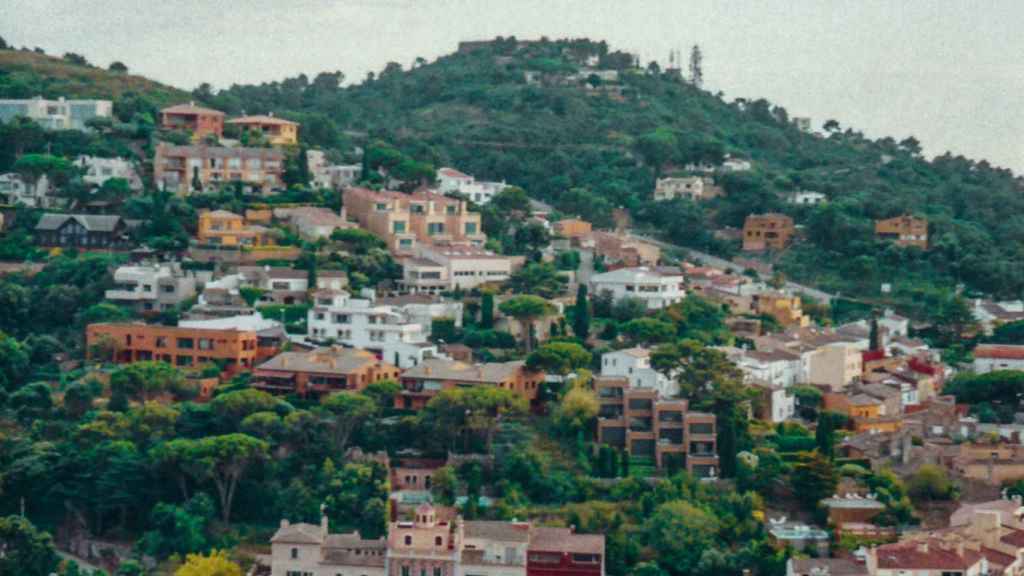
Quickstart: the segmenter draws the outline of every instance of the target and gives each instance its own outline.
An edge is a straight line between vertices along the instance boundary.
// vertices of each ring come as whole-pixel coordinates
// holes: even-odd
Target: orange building
[[[267,115],[245,116],[227,121],[227,124],[238,126],[241,130],[260,133],[270,144],[283,146],[298,145],[298,123],[275,117],[271,114]]]
[[[533,405],[537,402],[539,389],[545,378],[545,372],[534,372],[527,369],[523,361],[495,363],[468,364],[461,362],[442,359],[428,359],[402,373],[400,382],[403,389],[396,397],[395,406],[399,408],[418,410],[422,408],[443,389],[488,385],[515,391]]]
[[[294,393],[304,397],[308,395],[319,396],[341,391],[360,391],[370,384],[387,379],[397,381],[401,372],[398,368],[380,360],[372,353],[365,350],[334,347],[304,352],[284,352],[257,367],[252,378],[252,387],[276,393]]]
[[[343,205],[348,216],[355,219],[365,229],[385,240],[390,251],[412,254],[417,243],[432,244],[436,243],[467,242],[481,247],[488,239],[482,231],[481,215],[476,212],[469,212],[466,201],[423,190],[408,194],[391,191],[380,191],[351,187],[343,192]]]
[[[777,213],[757,214],[748,215],[745,221],[743,231],[743,250],[747,251],[784,250],[790,242],[795,231],[793,220],[788,216]]]
[[[756,314],[773,316],[784,328],[795,327],[808,327],[811,319],[802,312],[802,302],[800,297],[777,292],[763,292],[752,296],[751,304]]]
[[[263,246],[274,245],[275,243],[267,228],[255,225],[248,225],[242,216],[223,210],[200,212],[198,220],[197,239],[200,244],[228,246]]]
[[[161,110],[161,128],[168,130],[181,130],[191,132],[193,141],[198,141],[208,135],[213,134],[219,138],[223,136],[223,130],[225,113],[217,110],[196,106],[193,101],[186,104],[180,104]]]
[[[138,323],[98,323],[88,325],[86,329],[87,357],[93,357],[98,349],[108,344],[113,348],[113,361],[117,363],[129,363],[139,361],[161,361],[180,367],[194,366],[217,361],[226,361],[226,370],[231,371],[250,369],[259,362],[277,353],[276,343],[263,342],[256,330],[189,328]]]
[[[574,239],[583,237],[591,233],[592,229],[591,223],[581,219],[576,218],[572,219],[565,219],[554,222],[552,226],[555,235],[570,239]]]
[[[928,220],[910,215],[903,215],[897,217],[875,221],[875,234],[878,239],[885,241],[893,241],[900,246],[915,246],[926,250],[928,246]]]

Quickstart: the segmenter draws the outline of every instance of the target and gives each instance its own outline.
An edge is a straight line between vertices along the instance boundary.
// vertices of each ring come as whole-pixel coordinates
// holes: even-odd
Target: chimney
[[[281,528],[285,528],[289,526],[290,524],[289,520],[285,519],[282,519],[280,522],[280,526]]]
[[[287,368],[288,364],[288,356],[284,354],[281,358],[281,365],[283,368]]]
[[[424,374],[429,375],[430,375],[431,371],[430,367],[431,366],[428,365],[424,366]]]
[[[323,540],[326,540],[329,532],[329,525],[328,518],[326,514],[326,504],[322,504],[320,508],[322,516],[321,517],[321,535]]]

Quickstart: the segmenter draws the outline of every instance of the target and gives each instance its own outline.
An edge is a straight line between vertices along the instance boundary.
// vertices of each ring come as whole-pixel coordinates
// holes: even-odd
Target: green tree
[[[837,477],[831,462],[820,454],[813,454],[805,461],[794,466],[791,479],[792,486],[795,492],[802,495],[801,502],[810,510],[815,509],[820,501],[834,493],[837,483]]]
[[[924,464],[912,475],[907,480],[907,489],[910,495],[916,498],[930,501],[937,500],[950,500],[956,496],[956,488],[943,468],[930,464]]]
[[[582,341],[586,342],[589,335],[590,325],[590,311],[588,299],[588,291],[586,283],[580,283],[577,290],[576,301],[574,306],[573,323],[573,334]]]
[[[363,390],[363,394],[372,399],[381,410],[393,407],[395,397],[402,389],[401,385],[393,379],[385,379],[370,384]]]
[[[321,398],[321,407],[333,454],[343,455],[353,434],[369,419],[377,413],[378,406],[372,398],[361,393],[338,392]]]
[[[156,361],[141,361],[120,367],[110,376],[110,385],[113,393],[120,393],[147,402],[165,393],[181,392],[184,385],[184,377],[180,370],[164,362]]]
[[[489,387],[472,387],[448,389],[443,390],[428,402],[417,418],[418,427],[426,433],[425,437],[435,439],[441,448],[450,450],[455,448],[457,440],[462,439],[464,449],[468,449],[469,443],[474,436],[483,438],[486,449],[490,449],[494,434],[500,421],[504,418],[524,414],[527,409],[526,401],[521,395],[509,389]]]
[[[242,576],[243,572],[240,566],[230,560],[226,552],[214,550],[208,555],[188,554],[185,563],[175,571],[174,576]]]
[[[527,368],[537,371],[543,371],[554,374],[565,375],[573,371],[589,366],[592,359],[591,353],[578,344],[570,342],[548,342],[530,354],[526,360]]]
[[[563,293],[566,285],[566,279],[549,263],[531,263],[513,274],[507,282],[508,287],[516,294],[533,294],[545,298],[553,298]]]
[[[24,574],[44,576],[55,571],[59,560],[50,535],[37,529],[29,520],[16,516],[0,517],[0,548],[3,552],[0,556],[0,574]]]
[[[502,313],[517,320],[520,324],[523,335],[525,349],[528,354],[532,351],[533,345],[531,334],[534,322],[554,313],[554,307],[542,297],[531,295],[519,295],[501,303],[499,307]]]
[[[673,340],[676,334],[675,328],[672,324],[652,318],[638,318],[629,321],[621,327],[621,332],[635,345],[644,346],[666,342]]]
[[[487,291],[481,295],[481,314],[480,327],[486,329],[492,329],[494,325],[494,293]]]
[[[600,407],[596,394],[591,390],[585,387],[576,385],[571,388],[563,397],[553,415],[553,420],[568,438],[580,432],[589,432],[593,421],[597,416]]]
[[[694,574],[703,551],[715,547],[715,541],[720,521],[716,516],[686,501],[680,500],[673,500],[660,505],[646,522],[644,528],[651,546],[655,550],[660,565],[672,567],[672,574]]]

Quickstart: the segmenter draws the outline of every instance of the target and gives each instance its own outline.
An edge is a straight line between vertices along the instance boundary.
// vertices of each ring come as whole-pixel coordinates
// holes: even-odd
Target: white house
[[[477,521],[465,521],[463,529],[460,561],[456,567],[456,576],[526,576],[526,559],[532,531],[531,523],[524,522]]]
[[[427,358],[439,356],[436,346],[427,341],[431,327],[411,321],[408,314],[399,308],[386,305],[376,305],[372,300],[352,298],[349,293],[342,291],[321,290],[314,293],[314,304],[307,314],[308,337],[317,342],[333,341],[348,346],[370,350],[380,355],[381,359],[402,368],[415,366]]]
[[[271,540],[271,554],[269,559],[260,559],[265,563],[269,560],[271,576],[386,576],[386,538],[373,540],[363,539],[358,532],[346,534],[329,534],[326,514],[320,525],[301,523],[290,524],[287,520],[282,520],[279,528]]]
[[[728,158],[722,162],[720,169],[726,172],[735,172],[748,171],[752,169],[752,164],[750,161],[736,158]]]
[[[788,203],[798,205],[816,205],[827,201],[827,196],[824,194],[819,192],[806,190],[798,190],[792,192],[787,195],[786,200]]]
[[[910,323],[909,319],[895,313],[890,309],[886,309],[883,314],[877,319],[880,329],[884,329],[886,336],[890,339],[896,337],[900,337],[907,338],[909,334],[909,327]]]
[[[703,178],[698,176],[693,176],[689,177],[677,177],[661,178],[657,179],[654,194],[654,201],[665,201],[672,200],[676,198],[686,198],[692,200],[697,200],[701,199],[704,193],[704,187],[705,183]]]
[[[34,185],[25,181],[20,174],[13,173],[0,174],[0,197],[3,197],[5,202],[9,204],[22,204],[30,208],[55,208],[62,203],[55,195],[46,176],[42,175]]]
[[[974,359],[973,368],[975,373],[981,374],[1001,370],[1024,370],[1024,345],[980,344],[974,349]]]
[[[113,276],[115,287],[105,292],[105,298],[111,302],[127,305],[140,313],[165,311],[196,295],[196,275],[183,271],[178,264],[156,264],[151,265],[122,266],[116,269]]]
[[[643,348],[631,348],[603,354],[601,360],[601,375],[611,377],[623,377],[628,379],[632,388],[647,388],[657,390],[662,398],[673,398],[678,392],[678,385],[675,380],[655,370],[650,363],[650,351]]]
[[[451,167],[442,167],[437,172],[437,184],[439,192],[443,194],[459,194],[480,205],[489,203],[493,197],[509,186],[504,181],[499,182],[478,181],[473,177]]]
[[[62,97],[55,100],[46,100],[40,97],[28,99],[8,99],[0,100],[0,122],[9,122],[16,117],[26,117],[34,121],[47,130],[87,130],[86,122],[93,118],[101,117],[110,118],[112,114],[112,102],[108,100],[68,100]]]
[[[616,302],[627,297],[639,298],[645,302],[649,310],[660,309],[682,301],[685,296],[684,277],[678,268],[663,269],[659,268],[636,267],[620,269],[592,276],[590,281],[592,294],[598,294],[608,291]]]
[[[79,155],[75,161],[75,165],[83,171],[82,181],[92,186],[99,187],[109,180],[115,178],[125,179],[132,191],[140,191],[143,187],[142,182],[136,171],[133,163],[123,158],[105,158],[83,155]]]
[[[996,302],[989,300],[977,299],[972,301],[972,312],[975,319],[986,334],[992,334],[994,328],[1000,324],[1017,321],[1024,320],[1024,301],[1019,300],[1013,301]]]
[[[375,298],[375,304],[392,306],[398,309],[412,322],[426,326],[430,326],[433,320],[444,318],[449,318],[453,320],[456,327],[462,328],[463,306],[462,301],[446,299],[437,296],[422,294],[408,294],[398,296]]]
[[[482,248],[470,245],[418,245],[417,256],[403,260],[403,277],[400,283],[400,289],[410,293],[434,294],[459,288],[470,289],[485,283],[502,282],[509,279],[517,259],[497,254]]]

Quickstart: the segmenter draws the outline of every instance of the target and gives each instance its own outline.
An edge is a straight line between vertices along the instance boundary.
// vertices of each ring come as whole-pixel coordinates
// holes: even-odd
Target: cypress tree
[[[492,329],[494,324],[494,298],[493,294],[489,292],[485,292],[482,297],[481,302],[481,319],[480,324],[483,329]]]
[[[575,306],[574,308],[573,331],[577,338],[583,341],[587,340],[589,334],[590,324],[590,315],[587,286],[581,282],[578,287]]]

